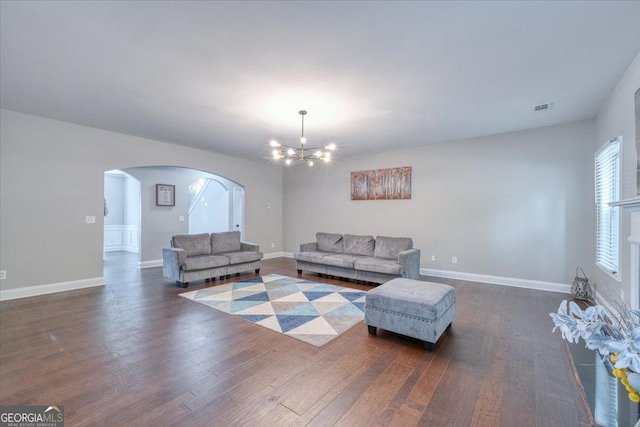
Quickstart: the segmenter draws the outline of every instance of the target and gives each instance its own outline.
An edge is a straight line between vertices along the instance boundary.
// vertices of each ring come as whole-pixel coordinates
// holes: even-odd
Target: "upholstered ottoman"
[[[451,325],[456,313],[455,302],[455,291],[453,287],[447,285],[402,278],[396,278],[377,287],[367,292],[365,298],[365,320],[370,334],[375,335],[377,327],[393,332],[423,340],[428,351],[434,351],[435,344],[446,329]]]

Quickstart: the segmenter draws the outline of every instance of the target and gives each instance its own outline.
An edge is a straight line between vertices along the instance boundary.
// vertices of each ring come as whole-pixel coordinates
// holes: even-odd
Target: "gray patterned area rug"
[[[237,282],[179,294],[183,297],[289,336],[318,347],[326,344],[364,319],[365,292],[352,289],[274,274]]]

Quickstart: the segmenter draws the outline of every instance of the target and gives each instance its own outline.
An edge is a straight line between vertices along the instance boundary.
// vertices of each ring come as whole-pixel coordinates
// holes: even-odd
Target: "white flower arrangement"
[[[581,337],[585,342],[587,348],[598,351],[602,356],[607,357],[614,365],[613,373],[622,383],[629,393],[629,399],[635,402],[640,402],[640,342],[640,310],[630,310],[625,307],[619,307],[620,317],[608,316],[604,308],[600,305],[591,306],[583,310],[573,301],[568,304],[569,310],[567,312],[567,301],[563,300],[557,313],[549,313],[555,325],[553,331],[560,329],[563,338],[572,343],[577,343]]]

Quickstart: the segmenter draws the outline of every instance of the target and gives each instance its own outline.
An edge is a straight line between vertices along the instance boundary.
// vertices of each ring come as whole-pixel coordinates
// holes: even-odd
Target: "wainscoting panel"
[[[139,252],[139,230],[137,226],[125,225],[104,225],[104,246],[105,252],[122,251],[137,253]]]

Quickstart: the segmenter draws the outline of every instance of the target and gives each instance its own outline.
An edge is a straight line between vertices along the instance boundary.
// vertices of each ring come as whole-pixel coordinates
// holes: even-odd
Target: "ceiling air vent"
[[[534,106],[534,111],[541,111],[551,109],[552,103],[545,103],[543,104],[542,104]]]

